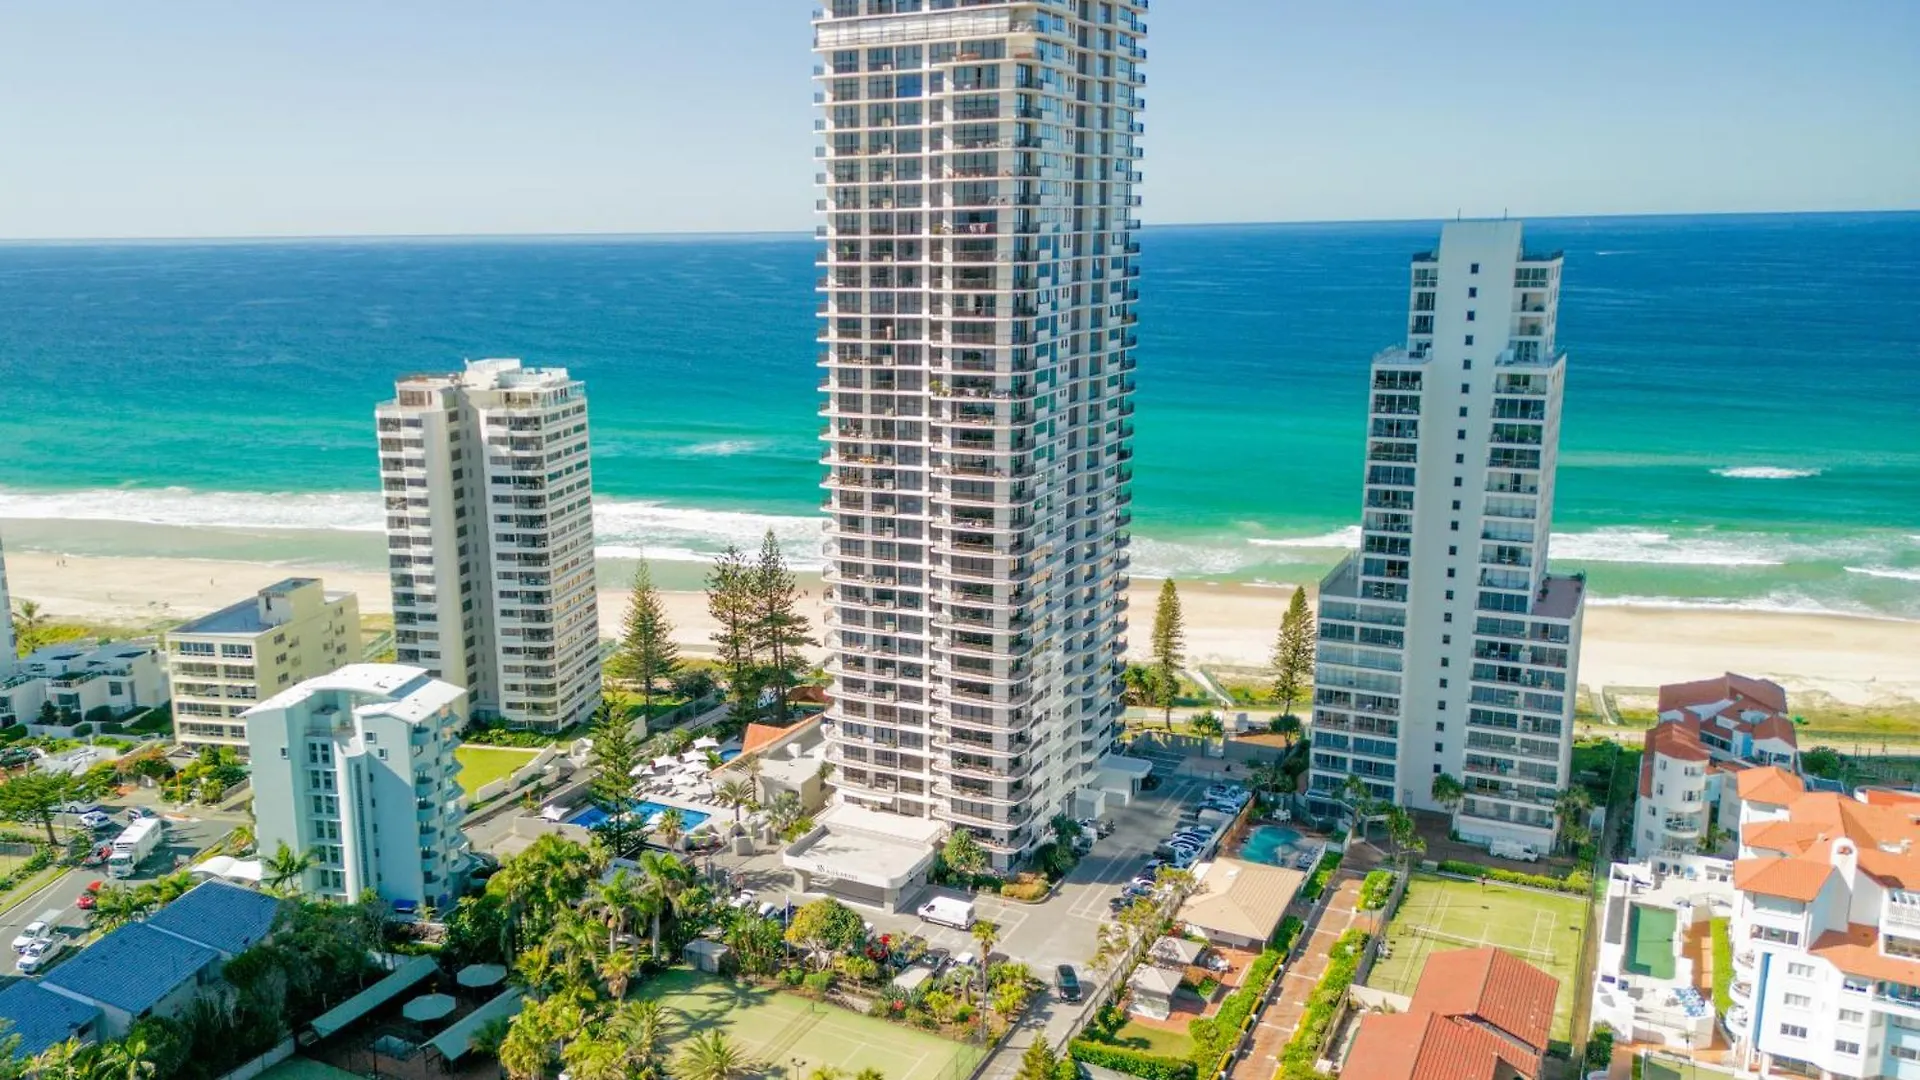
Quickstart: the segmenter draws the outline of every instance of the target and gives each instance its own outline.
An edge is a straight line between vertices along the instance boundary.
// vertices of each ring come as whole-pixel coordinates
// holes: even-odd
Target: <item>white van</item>
[[[924,921],[968,931],[975,920],[973,903],[959,898],[936,897],[920,907],[916,912]]]

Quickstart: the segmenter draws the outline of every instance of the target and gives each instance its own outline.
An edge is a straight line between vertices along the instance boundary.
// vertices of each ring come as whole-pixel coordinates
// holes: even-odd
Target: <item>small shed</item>
[[[703,938],[698,938],[688,943],[683,950],[683,958],[698,971],[713,974],[719,973],[730,953],[729,947],[723,943]]]
[[[891,985],[904,994],[911,995],[931,978],[933,974],[932,970],[925,966],[917,964],[908,967],[892,980]]]
[[[1129,981],[1130,995],[1128,1008],[1130,1012],[1152,1019],[1167,1019],[1172,1012],[1173,998],[1180,985],[1182,974],[1148,964],[1137,966]]]
[[[1172,937],[1162,937],[1151,946],[1147,955],[1148,961],[1157,966],[1181,970],[1198,963],[1206,949],[1205,945],[1184,938]]]

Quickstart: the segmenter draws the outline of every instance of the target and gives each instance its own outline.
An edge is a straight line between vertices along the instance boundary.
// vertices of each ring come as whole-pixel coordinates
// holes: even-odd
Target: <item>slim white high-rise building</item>
[[[1445,808],[1433,795],[1434,778],[1444,773],[1461,782],[1466,794],[1453,810],[1455,830],[1470,841],[1548,847],[1555,828],[1554,800],[1568,784],[1584,581],[1546,573],[1565,360],[1555,343],[1561,255],[1525,252],[1518,221],[1476,221],[1445,224],[1439,250],[1413,256],[1407,344],[1378,354],[1372,363],[1361,547],[1321,582],[1310,799],[1322,813],[1339,809],[1349,777],[1358,777],[1372,798],[1423,809]]]
[[[260,851],[270,856],[284,843],[291,851],[311,853],[313,862],[300,883],[303,893],[353,902],[370,890],[392,903],[448,909],[461,893],[469,846],[460,828],[462,796],[454,750],[466,718],[466,693],[416,667],[390,664],[353,664],[286,689],[248,710],[243,716],[255,789],[256,835]]]
[[[824,247],[819,284],[829,527],[826,574],[833,705],[828,718],[839,798],[862,807],[967,829],[1004,865],[1046,837],[1049,817],[1092,793],[1120,711],[1130,491],[1138,198],[1144,2],[830,0],[814,21]]]
[[[376,408],[394,611],[396,658],[467,690],[474,716],[553,731],[587,719],[601,698],[587,407],[583,384],[562,369],[527,369],[516,359],[471,361],[462,373],[411,376],[396,383],[396,397]]]
[[[4,546],[0,543],[0,678],[4,678],[12,669],[16,662],[18,649],[12,624],[13,610],[7,583]]]

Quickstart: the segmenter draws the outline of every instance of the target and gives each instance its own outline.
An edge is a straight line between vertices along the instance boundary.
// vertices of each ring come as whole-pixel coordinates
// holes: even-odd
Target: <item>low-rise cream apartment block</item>
[[[243,714],[255,704],[305,680],[327,674],[359,658],[361,629],[357,597],[350,592],[326,590],[318,578],[289,578],[264,588],[255,596],[184,624],[167,635],[176,739],[189,746],[229,746],[245,756],[248,742]]]

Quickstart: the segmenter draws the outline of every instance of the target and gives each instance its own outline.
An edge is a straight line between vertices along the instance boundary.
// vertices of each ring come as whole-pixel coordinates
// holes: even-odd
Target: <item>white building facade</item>
[[[1424,809],[1444,809],[1431,795],[1434,778],[1444,773],[1461,781],[1467,793],[1453,812],[1455,829],[1469,841],[1548,848],[1556,826],[1553,802],[1568,782],[1584,581],[1546,573],[1565,361],[1555,342],[1561,256],[1525,252],[1519,221],[1448,222],[1438,250],[1413,257],[1407,344],[1378,354],[1372,362],[1361,546],[1321,583],[1310,800],[1321,813],[1340,813],[1350,776],[1364,784],[1369,798]]]
[[[833,703],[827,715],[840,799],[867,809],[969,829],[1002,866],[1045,839],[1048,817],[1088,795],[1121,713],[1131,465],[1140,122],[1145,3],[830,0],[815,17],[816,100],[821,106],[821,333],[827,478],[827,621]]]
[[[508,359],[470,362],[461,374],[412,376],[397,383],[395,398],[376,408],[394,611],[396,661],[416,665],[469,691],[475,716],[554,732],[587,719],[601,698],[587,406],[583,384],[560,369],[528,369]]]
[[[137,710],[167,705],[170,690],[165,662],[156,644],[137,642],[97,644],[89,641],[71,641],[45,646],[18,660],[10,676],[0,677],[0,727],[25,723],[30,734],[69,737],[80,733],[78,726],[84,722],[119,719]]]
[[[13,609],[7,582],[4,546],[0,542],[0,679],[4,679],[12,669],[18,653],[18,647],[13,628]]]
[[[469,847],[460,827],[462,796],[454,752],[467,717],[465,691],[418,668],[394,664],[353,664],[301,683],[258,704],[245,715],[255,793],[254,810],[259,851],[270,856],[284,843],[293,851],[311,853],[314,862],[300,885],[306,894],[353,902],[369,891],[402,908],[430,905],[445,911],[461,894]]]
[[[324,674],[358,659],[361,646],[357,597],[346,591],[327,592],[319,579],[289,578],[264,588],[253,597],[183,624],[167,634],[176,741],[189,746],[227,746],[244,753],[247,737],[243,713],[258,702],[302,680]]]

